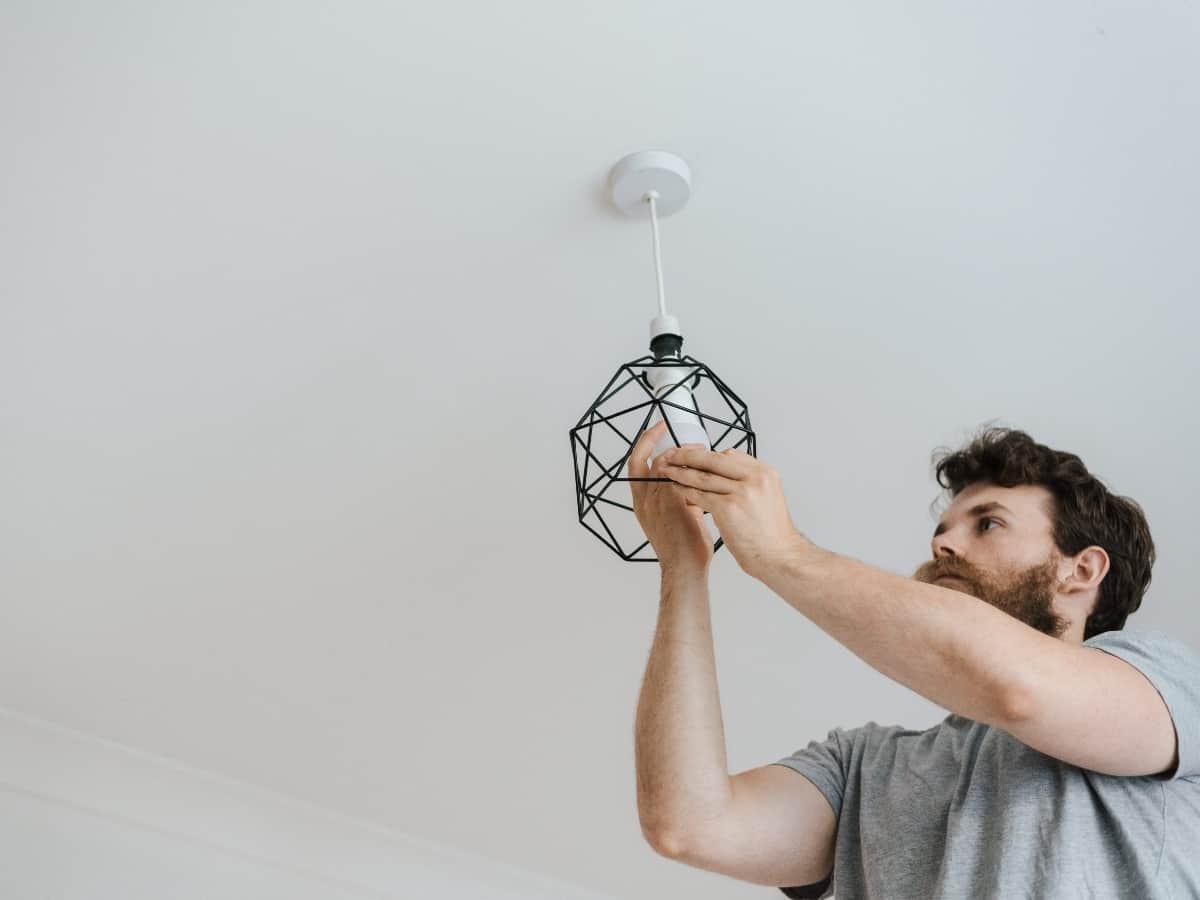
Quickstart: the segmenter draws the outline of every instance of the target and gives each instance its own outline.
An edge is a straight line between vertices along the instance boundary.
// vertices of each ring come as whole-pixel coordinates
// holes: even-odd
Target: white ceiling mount
[[[662,150],[648,150],[632,153],[621,159],[610,172],[608,183],[613,203],[627,215],[637,218],[649,218],[650,212],[646,196],[652,189],[659,193],[655,204],[659,218],[672,215],[686,205],[691,193],[691,171],[687,163],[677,155]]]

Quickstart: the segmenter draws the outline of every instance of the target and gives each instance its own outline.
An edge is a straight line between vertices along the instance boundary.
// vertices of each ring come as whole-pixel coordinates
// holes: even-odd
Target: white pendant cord
[[[652,228],[653,242],[656,272],[659,310],[660,316],[666,317],[665,298],[662,270],[661,252],[660,247],[656,204],[659,194],[657,190],[650,190],[644,198],[650,203],[650,216]]]

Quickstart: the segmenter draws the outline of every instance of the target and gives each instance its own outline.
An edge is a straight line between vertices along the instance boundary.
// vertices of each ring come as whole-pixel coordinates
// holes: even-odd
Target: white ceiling
[[[781,470],[795,523],[820,545],[907,575],[929,554],[932,453],[993,420],[1080,455],[1112,488],[1144,505],[1160,550],[1151,591],[1129,625],[1166,628],[1200,645],[1194,522],[1200,437],[1195,409],[1200,157],[1200,14],[1193,3],[1019,2],[985,10],[968,4],[316,3],[74,4],[41,0],[0,8],[0,590],[0,704],[391,826],[629,898],[765,896],[762,889],[656,858],[637,830],[632,721],[656,615],[658,566],[624,563],[577,522],[568,432],[620,364],[644,355],[656,305],[648,229],[605,206],[606,171],[628,151],[658,146],[684,155],[696,173],[690,206],[662,226],[668,309],[682,320],[686,351],[706,362],[750,404],[760,457]],[[833,729],[872,720],[930,726],[946,713],[872,669],[741,570],[723,548],[712,569],[713,617],[730,770],[772,762]]]

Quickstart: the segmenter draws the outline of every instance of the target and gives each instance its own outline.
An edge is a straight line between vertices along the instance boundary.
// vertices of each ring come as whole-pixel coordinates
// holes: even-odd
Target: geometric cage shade
[[[697,436],[685,436],[676,426],[682,413],[702,426],[713,451],[739,446],[751,456],[756,456],[756,439],[746,405],[709,367],[690,356],[645,356],[622,365],[569,434],[574,462],[579,522],[623,559],[632,562],[658,562],[633,510],[631,481],[669,481],[666,477],[632,478],[628,472],[628,458],[641,433],[664,418],[674,446],[695,442]],[[645,370],[659,368],[686,369],[681,379],[656,396],[653,379],[648,379]],[[713,547],[715,553],[724,543],[719,536]]]

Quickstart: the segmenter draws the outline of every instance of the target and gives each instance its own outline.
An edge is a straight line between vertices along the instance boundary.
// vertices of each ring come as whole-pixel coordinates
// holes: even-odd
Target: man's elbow
[[[1028,720],[1033,713],[1033,699],[1029,692],[1014,686],[1002,692],[997,711],[998,720],[994,724],[1003,729]]]
[[[672,859],[677,859],[683,851],[683,844],[674,833],[664,829],[650,828],[643,825],[642,830],[643,835],[648,844],[660,855]]]

